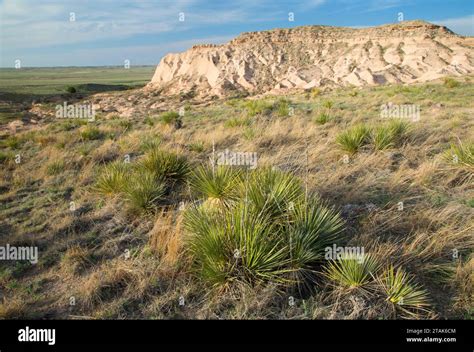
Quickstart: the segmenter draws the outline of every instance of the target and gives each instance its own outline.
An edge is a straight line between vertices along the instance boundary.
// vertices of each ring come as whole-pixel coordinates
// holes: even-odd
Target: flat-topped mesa
[[[166,55],[158,66],[147,89],[159,89],[165,94],[177,94],[192,90],[198,95],[209,95],[226,96],[237,92],[260,93],[293,89],[305,89],[326,85],[344,86],[349,85],[359,86],[392,83],[409,83],[429,81],[446,75],[460,75],[474,72],[474,55],[473,38],[458,36],[445,27],[422,21],[408,21],[399,23],[367,28],[356,28],[321,26],[307,26],[258,32],[243,33],[226,44],[221,45],[209,44],[195,46],[183,53]]]

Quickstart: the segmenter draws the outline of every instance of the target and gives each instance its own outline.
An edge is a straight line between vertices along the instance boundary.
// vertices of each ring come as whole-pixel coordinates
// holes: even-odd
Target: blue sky
[[[0,0],[0,67],[13,67],[16,59],[20,59],[23,67],[42,66],[74,66],[123,65],[124,60],[130,60],[131,65],[157,64],[162,56],[170,52],[179,52],[199,43],[224,43],[242,32],[316,24],[340,26],[370,26],[396,22],[400,11],[406,20],[421,19],[445,25],[461,35],[474,35],[474,0],[261,0],[46,0]],[[294,22],[288,21],[288,12],[294,12]],[[70,21],[70,12],[75,13],[75,21]],[[179,13],[184,13],[184,21],[179,21]]]

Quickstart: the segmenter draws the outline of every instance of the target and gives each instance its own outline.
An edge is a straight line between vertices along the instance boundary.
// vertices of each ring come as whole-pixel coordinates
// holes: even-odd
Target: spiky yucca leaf
[[[240,169],[233,168],[229,166],[218,166],[214,168],[203,166],[201,166],[191,173],[190,180],[190,184],[192,191],[200,197],[203,197],[209,200],[217,200],[220,204],[229,205],[238,198],[238,192],[242,179],[242,173]]]
[[[283,283],[288,272],[288,249],[281,235],[267,218],[250,210],[249,206],[244,203],[239,203],[235,207],[226,210],[197,207],[187,210],[184,219],[184,226],[189,234],[188,239],[191,253],[195,261],[195,265],[201,277],[211,285],[222,287],[236,281],[252,284],[269,281],[275,283]]]
[[[405,137],[408,132],[410,128],[410,124],[406,121],[405,120],[395,119],[390,122],[387,127],[389,129],[393,139],[395,143],[399,142]]]
[[[241,190],[241,197],[252,206],[256,213],[260,213],[268,215],[275,221],[284,216],[290,207],[300,201],[304,198],[304,191],[301,182],[291,174],[268,168],[253,171],[245,181]]]
[[[368,284],[373,281],[373,276],[376,274],[380,267],[378,260],[373,256],[369,254],[364,254],[359,256],[355,255],[347,255],[330,262],[325,271],[325,275],[339,285],[346,288],[357,288]]]
[[[343,221],[337,212],[333,209],[328,207],[318,199],[311,199],[309,203],[301,202],[296,205],[291,213],[291,221],[288,229],[288,233],[291,250],[291,256],[292,264],[297,271],[300,281],[310,278],[313,271],[314,264],[321,261],[324,257],[326,247],[330,247],[339,240],[344,227]]]
[[[109,195],[116,194],[123,192],[129,180],[130,176],[130,165],[126,163],[120,162],[114,162],[104,167],[99,176],[95,186],[94,187],[95,190],[100,193]]]
[[[473,174],[474,170],[474,143],[464,143],[460,142],[457,144],[451,144],[450,150],[447,151],[443,156],[445,160],[455,165],[462,167],[466,169]]]
[[[363,146],[367,143],[370,135],[370,129],[364,125],[358,125],[348,130],[344,131],[337,136],[336,139],[337,144],[339,145],[341,149],[352,154],[354,154]]]
[[[394,135],[389,127],[385,126],[381,126],[373,130],[372,135],[372,142],[376,150],[382,150],[390,148],[394,146],[395,142]]]
[[[392,265],[381,275],[378,280],[382,289],[387,296],[387,300],[395,305],[410,316],[416,315],[416,310],[424,311],[428,311],[429,303],[427,292],[418,285],[414,283],[412,278],[400,267],[396,271]]]
[[[140,161],[140,166],[149,171],[155,174],[156,177],[167,181],[183,181],[189,173],[189,166],[186,158],[178,154],[158,149],[154,149],[145,155],[145,158]]]

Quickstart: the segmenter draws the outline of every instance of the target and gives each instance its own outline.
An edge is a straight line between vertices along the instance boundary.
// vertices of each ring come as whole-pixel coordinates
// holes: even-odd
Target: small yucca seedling
[[[374,276],[380,268],[380,265],[377,259],[373,256],[369,254],[363,254],[357,255],[345,255],[341,258],[330,262],[325,271],[325,275],[335,283],[343,287],[351,289],[361,287],[372,282]]]
[[[390,266],[382,275],[378,280],[382,289],[387,296],[387,300],[406,313],[411,316],[416,315],[416,311],[428,311],[429,306],[430,306],[427,292],[418,285],[414,283],[412,278],[410,278],[406,272],[400,268],[395,271],[394,267]]]
[[[444,159],[452,164],[460,166],[465,168],[471,172],[474,172],[474,143],[470,143],[464,144],[460,142],[457,144],[451,144],[451,148],[444,155]]]
[[[227,166],[217,166],[214,168],[202,166],[193,171],[190,177],[190,185],[193,192],[200,197],[203,197],[210,202],[207,203],[214,204],[214,200],[223,205],[228,205],[238,199],[238,191],[242,180],[241,176],[242,174],[240,170]]]
[[[184,180],[190,171],[187,159],[183,156],[171,152],[155,149],[147,153],[140,163],[140,166],[154,174],[158,179],[162,179],[168,181],[175,181],[179,182]]]
[[[394,136],[391,129],[389,127],[385,126],[380,126],[376,128],[375,128],[372,133],[372,141],[375,150],[382,150],[387,149],[393,147],[395,143]]]
[[[388,125],[388,127],[390,131],[393,136],[394,142],[398,143],[399,142],[404,138],[405,138],[407,133],[408,133],[410,126],[410,125],[407,121],[396,119],[397,120],[392,120]]]
[[[162,113],[159,117],[159,119],[162,123],[167,124],[175,124],[180,118],[180,114],[174,111],[167,111],[169,112]]]
[[[323,112],[319,114],[314,120],[315,123],[323,125],[324,124],[330,121],[331,117],[328,113]]]
[[[248,116],[253,116],[261,114],[267,114],[271,112],[273,108],[273,104],[263,100],[250,100],[245,103],[245,108],[246,106]]]
[[[360,125],[352,128],[341,133],[336,137],[336,141],[339,145],[341,149],[354,155],[363,145],[367,144],[370,134],[370,129],[364,125]]]
[[[166,189],[165,181],[156,177],[153,173],[147,172],[140,172],[132,175],[127,181],[123,194],[124,198],[129,206],[130,210],[134,213],[151,213],[156,210],[159,200],[163,199]]]
[[[129,179],[130,175],[130,165],[126,163],[122,162],[114,162],[104,167],[99,176],[94,189],[100,193],[108,195],[117,194],[124,191]]]
[[[443,82],[445,87],[450,88],[454,88],[459,86],[460,84],[459,82],[454,79],[450,77],[445,77]]]
[[[96,140],[100,139],[104,137],[104,135],[100,130],[99,128],[92,126],[90,127],[88,127],[82,131],[81,132],[81,138],[84,140]]]
[[[276,102],[276,109],[278,116],[283,117],[289,116],[290,114],[290,101],[286,99],[281,99]]]
[[[329,110],[332,109],[333,105],[334,105],[332,101],[326,101],[324,102],[323,102],[322,106],[327,109]]]

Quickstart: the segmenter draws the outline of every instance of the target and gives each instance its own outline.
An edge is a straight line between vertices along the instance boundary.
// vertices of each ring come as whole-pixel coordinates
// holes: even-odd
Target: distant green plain
[[[0,98],[16,100],[15,95],[19,98],[29,96],[48,96],[66,93],[67,87],[75,87],[79,92],[86,93],[93,93],[97,91],[117,90],[117,88],[142,86],[151,80],[155,67],[153,66],[139,66],[127,68],[121,67],[68,67],[46,68],[23,68],[19,69],[9,68],[0,68]]]

